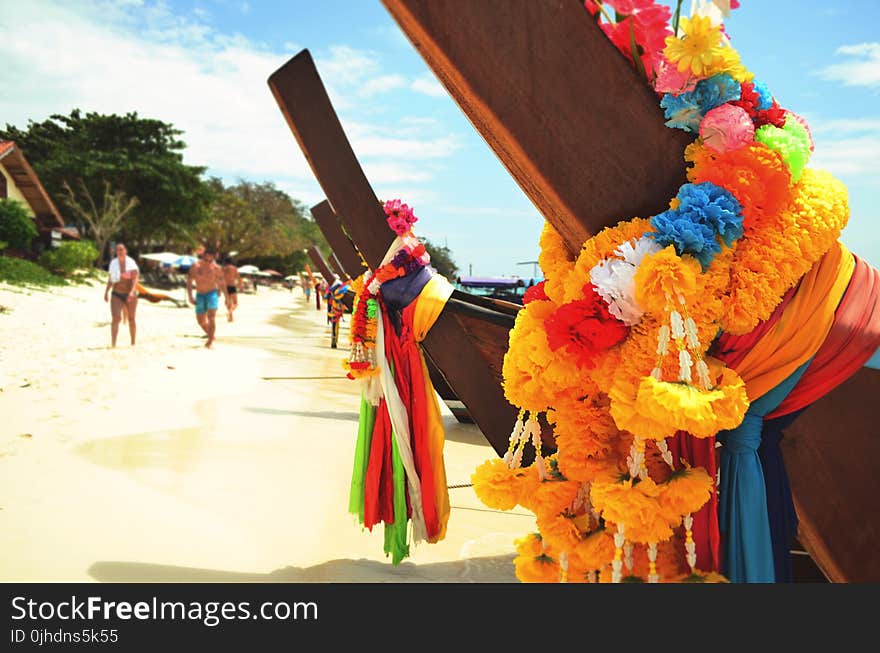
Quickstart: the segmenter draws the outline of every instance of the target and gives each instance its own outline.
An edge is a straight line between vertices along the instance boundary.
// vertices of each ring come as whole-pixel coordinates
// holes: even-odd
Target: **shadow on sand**
[[[301,411],[254,407],[244,407],[243,410],[247,412],[270,415],[291,415],[324,419],[329,419],[358,422],[359,417],[358,412],[342,411]]]
[[[88,570],[88,574],[98,582],[237,582],[360,583],[386,582],[395,583],[481,583],[516,583],[512,554],[417,565],[405,562],[395,567],[388,562],[363,559],[337,559],[309,567],[287,567],[264,574],[207,569],[137,562],[111,561],[96,561]]]

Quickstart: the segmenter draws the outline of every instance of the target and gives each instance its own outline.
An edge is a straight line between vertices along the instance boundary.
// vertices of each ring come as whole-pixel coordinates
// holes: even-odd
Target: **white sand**
[[[341,362],[346,350],[331,350],[325,317],[297,291],[261,289],[257,295],[242,295],[234,324],[219,313],[216,349],[206,351],[192,309],[140,301],[138,345],[131,349],[125,324],[121,327],[118,349],[109,349],[109,309],[103,301],[103,286],[82,286],[45,292],[0,286],[0,343],[0,581],[122,581],[513,582],[513,538],[534,529],[534,517],[524,512],[502,513],[486,509],[469,488],[449,490],[453,508],[446,539],[438,544],[420,544],[403,564],[394,568],[382,553],[382,531],[364,532],[346,510],[359,403],[357,385],[343,377]],[[444,407],[448,483],[468,484],[473,468],[494,454],[475,427],[459,425]]]

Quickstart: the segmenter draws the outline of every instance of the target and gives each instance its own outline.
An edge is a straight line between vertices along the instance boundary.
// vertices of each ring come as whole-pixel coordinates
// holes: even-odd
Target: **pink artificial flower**
[[[747,111],[741,107],[729,104],[725,104],[708,111],[700,123],[699,133],[705,144],[719,152],[724,152],[737,149],[754,141],[755,130],[754,125]]]
[[[410,231],[412,226],[418,219],[414,214],[412,208],[398,199],[389,200],[384,203],[384,208],[389,226],[397,235],[402,236]]]
[[[677,65],[672,64],[666,57],[661,55],[661,59],[657,66],[657,74],[654,86],[656,92],[662,94],[670,93],[675,96],[694,90],[698,80],[690,74],[689,68],[683,72],[679,71]]]

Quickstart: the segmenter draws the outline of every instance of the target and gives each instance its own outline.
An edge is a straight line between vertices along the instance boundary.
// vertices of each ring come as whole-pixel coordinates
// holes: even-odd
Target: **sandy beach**
[[[191,307],[141,301],[138,310],[138,345],[130,348],[126,326],[121,326],[118,349],[109,349],[109,313],[100,284],[39,291],[0,284],[0,479],[0,581],[43,581],[515,582],[513,539],[534,529],[534,516],[524,511],[488,511],[468,486],[449,490],[452,508],[447,537],[440,543],[415,547],[409,560],[394,568],[382,553],[382,529],[366,533],[346,511],[359,401],[357,385],[344,377],[341,362],[345,349],[331,350],[325,316],[298,291],[264,289],[242,296],[234,324],[218,312],[218,340],[213,350],[206,350]],[[472,470],[494,453],[473,425],[459,425],[443,405],[447,434],[445,453],[449,485],[469,484]],[[340,341],[347,342],[347,317]]]

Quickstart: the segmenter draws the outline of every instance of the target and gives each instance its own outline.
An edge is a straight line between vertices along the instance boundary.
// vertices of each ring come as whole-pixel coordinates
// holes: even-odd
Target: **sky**
[[[0,123],[19,127],[76,109],[106,113],[129,113],[170,122],[184,132],[186,163],[208,167],[208,174],[233,184],[240,179],[273,183],[310,207],[324,197],[265,83],[270,74],[305,47],[311,51],[346,133],[378,197],[404,199],[420,219],[415,232],[450,248],[462,274],[533,276],[536,257],[542,218],[396,25],[379,0],[27,0],[0,0]],[[880,32],[880,3],[875,0],[744,0],[725,25],[745,64],[767,83],[780,104],[808,119],[817,145],[810,166],[829,169],[850,188],[851,217],[841,239],[852,251],[880,267]]]

